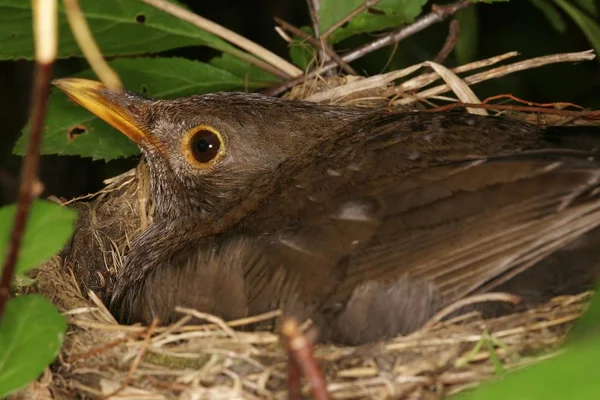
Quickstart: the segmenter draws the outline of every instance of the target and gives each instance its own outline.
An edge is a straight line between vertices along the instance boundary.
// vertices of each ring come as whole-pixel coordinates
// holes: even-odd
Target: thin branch
[[[291,366],[287,377],[292,379],[297,378],[298,373],[297,369],[300,370],[311,386],[313,398],[317,400],[328,400],[329,398],[324,378],[320,368],[314,357],[311,344],[300,330],[296,321],[291,318],[289,318],[284,321],[282,328],[282,332],[286,339]],[[291,385],[292,394],[296,394],[297,388],[292,380]]]
[[[336,30],[343,25],[348,22],[357,15],[368,8],[373,6],[377,4],[381,0],[367,0],[361,5],[356,8],[343,18],[333,24],[321,35],[321,39],[325,40]]]
[[[309,11],[309,13],[313,27],[313,32],[316,38],[320,36],[320,25],[319,21],[320,5],[320,0],[307,0],[307,4]]]
[[[389,45],[394,44],[423,30],[437,23],[441,22],[450,16],[463,9],[467,8],[473,4],[470,0],[460,0],[448,5],[432,7],[432,11],[408,25],[362,46],[352,51],[341,56],[342,60],[348,63],[364,56],[365,55]],[[320,68],[312,71],[304,75],[285,82],[264,92],[267,94],[276,96],[307,79],[311,78],[335,67],[336,63],[331,61],[325,64]]]
[[[553,63],[566,62],[573,62],[587,60],[591,60],[596,57],[592,50],[573,53],[563,53],[546,56],[537,57],[530,59],[498,67],[492,69],[468,76],[463,79],[469,86],[480,82],[494,78],[499,78],[518,71],[532,69]],[[437,95],[441,94],[450,90],[448,85],[444,84],[424,90],[413,95],[394,102],[395,105],[404,105],[412,103],[420,99],[428,98]],[[395,89],[406,90],[401,85]]]
[[[122,89],[122,84],[118,75],[110,67],[105,60],[91,32],[81,8],[78,0],[63,0],[65,10],[69,24],[73,33],[74,37],[82,51],[90,66],[94,71],[100,80],[108,87],[112,89]]]
[[[53,64],[57,54],[57,0],[34,0],[33,5],[33,15],[34,39],[36,44],[35,53],[36,66],[33,86],[31,116],[30,115],[31,126],[27,149],[22,165],[16,213],[12,229],[6,257],[4,261],[0,281],[0,319],[2,318],[3,312],[8,299],[10,286],[15,270],[20,248],[31,206],[33,201],[39,161],[39,153],[46,110]]]
[[[313,29],[313,33],[315,38],[320,38],[320,24],[319,20],[320,10],[320,0],[306,0]],[[323,45],[318,47],[319,53],[319,59],[323,62],[330,60],[325,49]]]
[[[585,119],[600,119],[600,110],[586,110],[578,111],[557,109],[540,107],[509,105],[478,103],[469,103],[457,102],[446,105],[424,110],[421,112],[444,112],[459,108],[475,108],[492,110],[497,111],[511,111],[546,114]]]
[[[324,51],[329,57],[339,64],[341,68],[348,73],[352,75],[357,75],[356,71],[346,63],[328,46],[322,46],[322,43],[321,43],[313,37],[300,29],[294,26],[282,19],[277,17],[274,17],[275,22],[281,26],[281,28],[299,37],[307,42],[316,49]]]
[[[500,94],[489,97],[482,101],[482,103],[486,104],[494,100],[504,99],[508,99],[516,102],[530,106],[547,107],[553,107],[557,109],[562,109],[566,107],[571,107],[576,108],[580,110],[584,110],[584,107],[573,103],[567,102],[559,102],[543,103],[539,103],[533,102],[519,98],[511,94]]]
[[[433,60],[433,62],[442,65],[454,48],[459,38],[460,34],[460,25],[458,19],[453,19],[449,26],[449,32],[445,42],[442,48]]]
[[[125,379],[119,387],[114,391],[103,398],[106,399],[114,397],[125,389],[132,382],[133,376],[135,372],[139,366],[150,342],[151,336],[158,324],[159,320],[155,318],[147,329],[145,337],[135,358],[133,361],[131,366]]]
[[[498,293],[486,293],[470,296],[457,301],[449,305],[436,313],[423,327],[425,329],[429,329],[449,315],[463,307],[474,304],[489,302],[506,302],[514,305],[518,304],[521,300],[519,296],[508,293],[496,292]]]
[[[288,77],[296,77],[304,72],[287,61],[268,50],[247,39],[244,37],[194,13],[174,3],[164,0],[140,0],[143,2],[192,24],[225,40],[243,49],[265,61]],[[254,64],[264,69],[264,65],[257,65],[254,60]],[[241,52],[233,54],[239,57]],[[279,72],[278,76],[282,75]]]

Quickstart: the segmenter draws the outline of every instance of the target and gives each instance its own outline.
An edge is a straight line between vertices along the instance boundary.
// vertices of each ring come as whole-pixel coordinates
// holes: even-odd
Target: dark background
[[[526,0],[514,0],[508,3],[482,4],[477,5],[479,24],[479,39],[474,59],[480,59],[516,50],[525,58],[555,53],[588,50],[591,46],[579,28],[567,17],[568,29],[563,35],[555,31],[541,13]],[[569,101],[591,108],[600,108],[600,63],[595,61],[576,64],[557,64],[515,74],[498,80],[477,85],[474,90],[481,98],[500,93],[509,93],[536,102]],[[287,45],[274,30],[273,16],[278,16],[297,26],[309,25],[309,20],[304,0],[221,0],[217,2],[186,0],[186,4],[196,12],[223,25],[287,58],[288,50]],[[12,147],[27,119],[32,68],[32,63],[25,61],[2,61],[0,68],[0,205],[15,200],[21,158],[12,156]],[[97,190],[104,178],[112,176],[133,166],[136,160],[118,160],[108,163],[73,157],[43,156],[39,175],[46,188],[46,193],[64,197],[71,197]],[[433,58],[442,46],[448,31],[448,20],[400,43],[387,70],[395,69]],[[353,63],[354,68],[365,74],[378,74],[390,56],[392,48],[386,48]],[[168,52],[163,55],[177,55],[205,61],[216,55],[215,51],[204,48],[186,48]],[[54,72],[56,77],[67,76],[87,67],[85,62],[76,59],[58,61]],[[346,51],[374,38],[368,34],[341,43],[335,48]],[[456,61],[451,55],[445,65],[456,66]]]

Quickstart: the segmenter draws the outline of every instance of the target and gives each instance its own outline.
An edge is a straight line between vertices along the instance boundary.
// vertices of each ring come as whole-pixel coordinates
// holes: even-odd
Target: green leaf
[[[289,44],[290,48],[289,54],[291,59],[296,66],[303,70],[307,70],[308,66],[316,59],[316,52],[314,48],[310,45],[300,40],[295,40]]]
[[[290,49],[290,57],[294,63],[296,65],[303,70],[306,70],[311,63],[316,59],[316,50],[309,44],[304,40],[297,36],[294,36],[292,41],[289,45]],[[306,33],[312,35],[313,31],[311,27],[302,27],[301,29]]]
[[[563,353],[551,359],[518,371],[509,374],[503,381],[485,385],[476,390],[456,397],[461,400],[470,400],[541,399],[547,400],[572,399],[596,399],[600,390],[600,380],[598,380],[597,362],[600,356],[600,341],[595,338],[568,349]]]
[[[454,49],[457,60],[460,64],[464,64],[473,60],[477,52],[479,33],[479,21],[475,7],[469,7],[457,13],[457,17],[460,27],[460,32],[459,37]]]
[[[534,6],[536,6],[544,15],[556,31],[563,33],[566,31],[566,23],[561,13],[557,10],[555,5],[551,3],[546,0],[530,0]]]
[[[65,317],[58,312],[52,303],[38,293],[10,299],[6,305],[0,325],[0,399],[23,387],[40,375],[43,371],[56,357],[61,347],[67,326]]]
[[[220,56],[212,58],[209,62],[209,64],[217,68],[227,71],[248,83],[248,87],[258,88],[267,87],[274,83],[281,82],[280,78],[273,75],[238,58],[226,53],[225,53]]]
[[[376,31],[394,27],[398,27],[403,24],[412,22],[421,12],[423,7],[427,2],[427,0],[382,0],[374,6],[360,13],[350,20],[347,25],[339,28],[330,35],[328,39],[332,43],[336,43],[355,34]],[[330,26],[346,17],[351,12],[364,3],[364,0],[322,0],[320,10],[319,16],[321,32],[326,31]]]
[[[553,0],[560,7],[571,17],[584,33],[592,45],[596,53],[600,53],[600,27],[597,22],[567,1],[565,0]]]
[[[118,73],[127,89],[141,93],[147,96],[159,98],[172,98],[194,94],[218,91],[260,87],[261,83],[246,80],[229,72],[211,65],[181,58],[138,58],[114,60],[110,64]],[[44,138],[41,151],[45,154],[78,155],[95,159],[111,160],[120,157],[128,157],[139,153],[138,147],[126,137],[86,110],[70,101],[58,89],[53,89],[49,103]],[[24,131],[28,132],[20,138],[15,147],[15,153],[22,155],[25,148],[25,141],[29,131],[27,126]],[[77,76],[94,78],[92,71],[88,70]],[[69,133],[76,127],[81,134],[73,138]]]
[[[474,400],[529,399],[559,400],[566,399],[596,399],[600,390],[600,382],[597,378],[597,361],[600,356],[600,297],[595,295],[588,309],[576,325],[569,337],[569,343],[562,352],[553,358],[541,362],[535,365],[508,374],[503,381],[485,385],[475,391],[456,396],[459,400]]]
[[[593,16],[597,16],[598,15],[598,11],[597,7],[596,0],[574,0],[580,7]]]
[[[16,273],[22,273],[41,264],[59,252],[68,241],[73,231],[74,223],[78,214],[73,210],[48,201],[36,200],[32,205],[25,232],[22,241],[16,268]],[[13,225],[16,208],[16,203],[0,208],[0,260],[5,260],[11,230]]]
[[[223,40],[186,22],[139,1],[125,0],[80,0],[81,6],[96,40],[103,54],[108,56],[149,53],[189,46],[208,46],[223,51],[240,51]],[[34,50],[33,46],[31,1],[19,0],[0,0],[0,59],[33,58]],[[61,2],[59,2],[59,58],[83,55],[71,33]]]
[[[600,296],[595,294],[591,303],[584,314],[576,323],[574,328],[569,334],[569,341],[576,341],[581,340],[593,335],[600,336]]]

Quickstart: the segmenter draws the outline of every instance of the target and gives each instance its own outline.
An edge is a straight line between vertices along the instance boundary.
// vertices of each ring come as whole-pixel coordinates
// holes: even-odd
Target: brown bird
[[[559,290],[552,274],[572,277],[577,271],[569,252],[585,248],[589,255],[582,264],[584,271],[599,263],[598,246],[581,236],[600,225],[600,164],[591,152],[563,149],[571,135],[507,119],[452,113],[389,112],[323,105],[242,93],[215,93],[168,100],[150,100],[131,92],[111,90],[94,81],[71,78],[54,81],[57,86],[77,102],[125,134],[139,146],[147,160],[156,209],[153,224],[131,245],[110,300],[110,309],[122,323],[147,322],[156,317],[166,324],[179,318],[174,306],[192,307],[230,320],[279,308],[296,317],[312,317],[322,331],[322,339],[357,344],[415,330],[443,306],[467,295],[495,288],[533,266],[543,269],[512,288],[523,292],[539,290],[530,284],[540,277],[549,291]]]

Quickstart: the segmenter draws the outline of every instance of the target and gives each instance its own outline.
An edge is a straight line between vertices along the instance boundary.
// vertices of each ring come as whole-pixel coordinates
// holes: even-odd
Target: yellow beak
[[[158,147],[155,139],[140,126],[140,111],[146,106],[149,100],[122,90],[115,90],[109,89],[100,82],[78,78],[63,78],[52,81],[54,85],[67,94],[73,100],[127,136],[138,145],[145,147],[149,145],[154,148]]]

